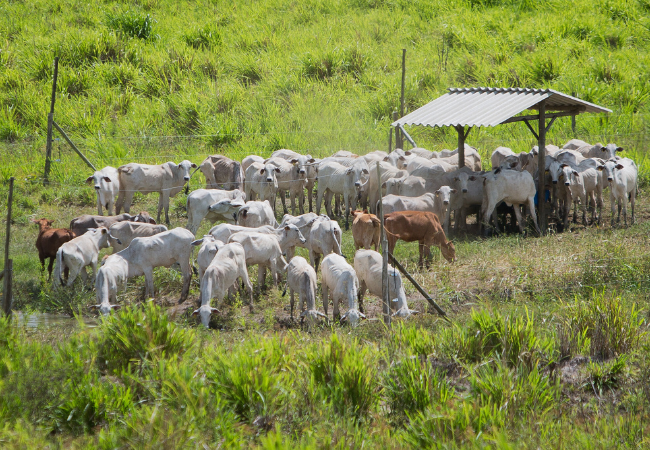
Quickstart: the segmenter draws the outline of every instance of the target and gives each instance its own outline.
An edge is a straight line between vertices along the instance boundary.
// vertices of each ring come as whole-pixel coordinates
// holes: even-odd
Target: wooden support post
[[[379,217],[381,224],[382,261],[382,309],[385,323],[389,328],[391,324],[391,314],[389,294],[388,263],[388,247],[384,223],[384,222],[381,181],[381,174],[379,161],[376,162],[377,169],[379,201]]]
[[[402,66],[401,89],[401,101],[400,118],[404,117],[405,111],[405,72],[406,70],[405,65],[406,49],[402,49]]]
[[[403,149],[403,144],[401,134],[398,126],[394,127],[395,137],[395,148]],[[392,116],[392,121],[394,122],[398,120],[398,115],[397,111],[393,111]]]
[[[575,138],[576,130],[576,114],[573,114],[571,117],[571,124],[572,132]]]
[[[58,73],[58,55],[54,60],[54,65],[53,80],[51,98],[51,104],[50,111],[48,115],[47,135],[46,150],[46,159],[44,171],[44,185],[49,184],[49,176],[51,163],[52,141],[52,133],[55,99],[56,101],[56,88]]]
[[[445,320],[449,321],[449,320],[445,313],[429,295],[406,270],[395,258],[392,254],[389,254],[395,266],[400,272],[406,276],[406,277],[416,288],[425,298],[428,302]]]
[[[97,170],[95,167],[86,157],[75,145],[60,126],[54,121],[52,121],[54,126],[64,138],[73,149],[81,158],[93,171]]]
[[[465,142],[465,130],[463,125],[457,125],[456,128],[458,135],[458,168],[461,168],[465,166],[465,154],[464,150]]]
[[[547,223],[545,199],[545,152],[546,130],[546,114],[545,100],[543,100],[539,103],[538,144],[539,151],[538,156],[538,166],[540,175],[538,182],[538,219],[540,229],[543,235],[546,234]]]
[[[3,310],[6,316],[11,314],[12,295],[11,288],[11,281],[13,273],[13,267],[12,260],[9,259],[9,251],[11,227],[12,207],[13,199],[14,177],[9,178],[10,179],[7,215],[5,248],[4,263],[3,293]]]
[[[392,150],[393,131],[393,126],[389,127],[388,146],[388,153],[390,154]]]

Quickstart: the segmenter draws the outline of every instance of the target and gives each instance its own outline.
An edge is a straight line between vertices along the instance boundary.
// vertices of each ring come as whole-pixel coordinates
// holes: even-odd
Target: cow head
[[[110,177],[103,175],[100,171],[96,171],[92,176],[90,176],[85,180],[87,184],[94,184],[94,189],[96,190],[100,190],[101,188],[101,181],[103,181],[107,183],[111,183],[112,181]]]
[[[458,191],[455,189],[453,189],[448,186],[442,186],[441,188],[434,192],[435,196],[445,205],[449,205],[450,201],[451,194],[454,194]]]
[[[440,245],[440,249],[443,256],[448,262],[452,263],[457,259],[456,256],[455,247],[453,243],[451,241],[447,241],[447,242]]]
[[[97,305],[92,305],[88,308],[92,311],[93,310],[99,310],[100,313],[105,316],[109,315],[110,313],[113,309],[117,310],[121,309],[121,305],[112,305],[109,303],[102,303]]]
[[[39,225],[40,228],[50,228],[54,222],[54,220],[50,220],[45,218],[42,218],[37,220],[35,219],[30,219],[31,222]]]
[[[474,181],[477,179],[476,176],[463,172],[460,172],[455,178],[454,176],[454,181],[458,184],[462,193],[464,194],[468,192],[468,187],[469,181]]]
[[[209,305],[203,305],[192,313],[193,316],[199,315],[202,323],[206,328],[210,328],[209,327],[210,318],[212,313],[217,313],[221,312],[216,308],[213,308]]]
[[[340,319],[341,323],[346,321],[353,327],[358,326],[361,320],[366,318],[366,316],[358,310],[353,308],[347,311]]]
[[[150,216],[148,212],[144,211],[141,211],[140,213],[135,216],[131,216],[131,221],[136,222],[142,223],[157,224],[155,220]]]
[[[191,175],[191,168],[197,169],[199,167],[195,164],[188,160],[183,160],[180,164],[176,165],[174,163],[170,163],[171,167],[176,170],[178,175],[182,178],[184,182],[189,182]]]
[[[281,247],[285,248],[293,246],[299,243],[302,245],[306,244],[306,239],[302,234],[297,226],[293,224],[288,224],[283,227],[281,239],[282,244]]]

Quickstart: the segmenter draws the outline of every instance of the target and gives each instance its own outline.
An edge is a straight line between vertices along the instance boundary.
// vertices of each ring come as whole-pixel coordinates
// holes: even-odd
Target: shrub
[[[587,369],[589,375],[585,387],[598,395],[602,395],[603,391],[614,389],[618,388],[625,373],[628,357],[627,355],[620,355],[614,360],[607,363],[598,363],[590,362]]]
[[[100,345],[98,359],[101,364],[113,372],[127,367],[131,364],[139,365],[146,360],[150,360],[160,357],[175,357],[182,354],[192,347],[195,337],[194,332],[188,329],[184,329],[171,322],[166,312],[160,307],[151,302],[147,302],[141,307],[127,307],[102,319],[100,327]]]
[[[122,33],[130,37],[146,40],[154,38],[153,31],[153,24],[156,22],[149,14],[143,15],[130,10],[125,12],[114,14],[109,14],[106,19],[107,26],[115,31]]]

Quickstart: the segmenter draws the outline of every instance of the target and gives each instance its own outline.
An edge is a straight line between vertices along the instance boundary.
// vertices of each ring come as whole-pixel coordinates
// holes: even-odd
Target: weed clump
[[[134,11],[129,11],[108,15],[106,21],[107,26],[115,31],[123,34],[129,37],[147,40],[154,38],[153,31],[153,26],[156,21],[148,14],[144,15],[139,14]]]

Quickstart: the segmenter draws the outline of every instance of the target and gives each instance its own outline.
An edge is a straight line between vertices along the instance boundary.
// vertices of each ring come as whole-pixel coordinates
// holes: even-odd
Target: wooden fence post
[[[391,314],[389,292],[388,267],[388,248],[385,228],[384,227],[384,221],[383,208],[381,178],[380,165],[378,160],[376,164],[377,169],[379,201],[379,216],[381,223],[382,258],[382,307],[385,325],[386,324],[389,328],[391,324]]]
[[[12,207],[13,197],[14,177],[11,177],[10,180],[7,215],[4,267],[3,288],[3,311],[8,317],[11,313],[12,299],[12,289],[13,261],[9,257],[10,234],[11,228]]]
[[[49,177],[51,162],[52,142],[53,122],[54,108],[56,97],[56,88],[58,73],[58,55],[54,60],[54,68],[50,111],[48,115],[47,135],[46,150],[46,158],[44,172],[44,185],[49,184]]]

